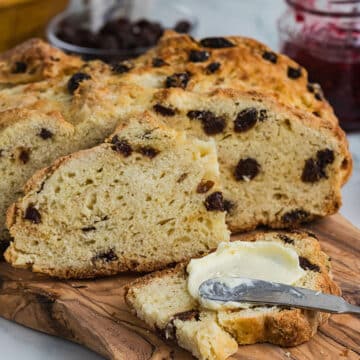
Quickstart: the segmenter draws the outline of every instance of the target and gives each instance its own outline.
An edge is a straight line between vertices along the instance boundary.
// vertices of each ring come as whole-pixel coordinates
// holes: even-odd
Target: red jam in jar
[[[325,96],[333,107],[340,121],[341,126],[347,131],[360,130],[360,0],[286,0],[288,4],[287,10],[279,21],[279,26],[281,51],[292,58],[306,68],[309,73],[309,81],[318,83],[322,86]]]

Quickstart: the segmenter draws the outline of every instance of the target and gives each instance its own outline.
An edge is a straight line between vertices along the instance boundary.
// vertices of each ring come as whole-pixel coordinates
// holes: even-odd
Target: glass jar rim
[[[296,0],[286,0],[287,4],[291,6],[297,10],[319,16],[335,17],[340,18],[351,18],[360,17],[360,8],[355,11],[350,11],[332,10],[322,9],[314,6],[314,7],[307,5],[302,1]],[[334,5],[360,5],[360,0],[330,0],[330,3]]]

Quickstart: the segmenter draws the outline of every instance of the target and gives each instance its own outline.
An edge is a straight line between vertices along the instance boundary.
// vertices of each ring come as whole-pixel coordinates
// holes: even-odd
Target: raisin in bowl
[[[47,39],[54,46],[68,53],[79,55],[86,60],[99,59],[109,62],[116,62],[127,59],[136,57],[140,55],[156,44],[158,40],[162,35],[165,29],[172,29],[176,31],[193,35],[197,27],[197,20],[187,8],[177,4],[163,0],[156,0],[153,7],[149,8],[144,17],[137,17],[136,14],[125,17],[114,18],[104,23],[97,32],[93,33],[85,26],[88,22],[88,14],[85,12],[78,13],[70,12],[64,12],[52,19],[47,28]]]

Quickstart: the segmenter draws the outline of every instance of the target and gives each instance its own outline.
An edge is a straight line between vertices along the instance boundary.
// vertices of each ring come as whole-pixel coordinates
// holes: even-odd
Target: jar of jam
[[[308,70],[310,81],[318,83],[322,86],[325,96],[333,107],[340,121],[341,126],[347,131],[360,130],[360,0],[286,0],[288,5],[286,11],[279,20],[280,45],[281,51],[295,60]]]

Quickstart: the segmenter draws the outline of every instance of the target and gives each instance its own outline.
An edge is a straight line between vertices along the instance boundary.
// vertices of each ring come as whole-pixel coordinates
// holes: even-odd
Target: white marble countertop
[[[282,0],[187,0],[177,0],[192,10],[199,20],[199,25],[196,36],[219,35],[229,35],[240,34],[256,38],[277,50],[277,37],[276,20],[285,8]],[[78,360],[86,358],[88,360],[101,360],[101,357],[75,344],[33,331],[0,318],[0,344],[1,352],[0,359],[15,360],[21,359],[34,360]],[[343,190],[343,205],[340,212],[356,226],[360,227],[360,133],[349,135],[350,148],[354,157],[354,174]]]

